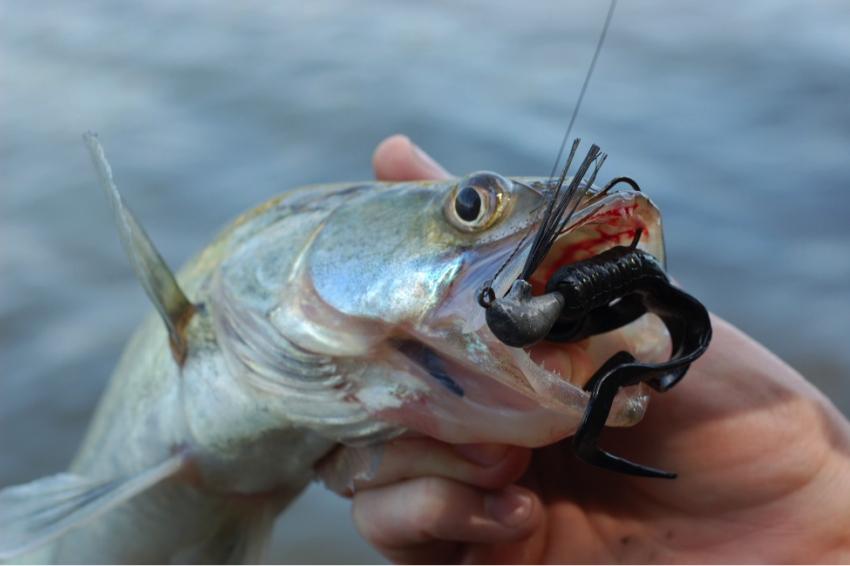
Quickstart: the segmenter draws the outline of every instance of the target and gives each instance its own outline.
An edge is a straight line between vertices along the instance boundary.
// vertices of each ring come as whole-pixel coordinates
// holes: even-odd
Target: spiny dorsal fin
[[[48,544],[72,530],[83,526],[120,504],[183,470],[186,463],[186,454],[178,453],[160,464],[149,469],[114,480],[96,481],[72,474],[62,473],[36,480],[27,484],[12,486],[0,490],[0,560],[5,560]]]
[[[165,322],[169,333],[172,353],[178,364],[182,366],[187,353],[187,346],[185,338],[185,329],[195,309],[194,305],[188,300],[176,281],[174,276],[157,251],[150,239],[125,205],[113,181],[111,168],[95,133],[86,132],[83,138],[90,153],[97,176],[106,196],[111,214],[119,235],[122,247],[139,281]]]

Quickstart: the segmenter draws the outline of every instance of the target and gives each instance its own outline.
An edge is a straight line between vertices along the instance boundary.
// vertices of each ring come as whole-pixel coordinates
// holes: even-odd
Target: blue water
[[[229,218],[276,193],[302,184],[369,179],[371,150],[384,136],[403,131],[456,174],[489,168],[508,175],[548,175],[608,6],[583,2],[320,2],[298,3],[167,0],[136,2],[32,0],[3,4],[0,58],[0,471],[0,486],[62,470],[74,453],[91,410],[125,342],[148,305],[122,254],[79,134],[97,130],[109,156],[120,188],[170,264],[180,265]],[[574,133],[610,153],[602,177],[627,174],[637,179],[664,213],[671,274],[710,308],[756,337],[815,382],[846,414],[850,413],[850,221],[850,4],[837,0],[808,3],[774,0],[702,3],[621,1]],[[346,502],[315,487],[279,523],[270,561],[343,562],[379,560],[351,528]]]

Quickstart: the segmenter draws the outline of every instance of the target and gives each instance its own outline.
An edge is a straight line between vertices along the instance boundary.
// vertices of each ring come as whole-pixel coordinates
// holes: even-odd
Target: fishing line
[[[567,143],[603,45],[612,20],[617,0],[612,0],[590,65],[567,129],[559,149],[549,180],[550,187]],[[478,303],[483,307],[488,308],[496,298],[492,287],[493,283],[522,247],[530,234],[530,232],[524,235],[513,251],[490,280],[485,281],[478,294]],[[562,187],[566,174],[576,150],[579,140],[575,140],[573,147],[552,199],[543,214],[543,222],[552,217],[552,208]],[[581,199],[577,199],[575,204],[569,214],[563,220],[563,225],[567,222]],[[532,258],[536,255],[532,249],[523,272],[527,271]],[[532,246],[536,248],[540,246],[539,238],[542,231],[538,231],[535,240]],[[605,158],[604,154],[593,173],[594,178]],[[564,202],[565,207],[574,196],[575,189]],[[592,182],[585,184],[585,191],[591,184]],[[562,218],[559,214],[558,219]]]
[[[550,184],[553,179],[559,163],[562,156],[578,113],[594,70],[611,22],[616,5],[617,0],[612,0],[610,5],[602,31],[594,54],[570,121],[567,129],[559,149],[550,177]]]

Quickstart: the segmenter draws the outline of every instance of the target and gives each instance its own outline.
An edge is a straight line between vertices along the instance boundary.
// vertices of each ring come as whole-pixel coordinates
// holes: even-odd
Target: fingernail
[[[510,446],[499,444],[465,444],[454,447],[461,456],[475,464],[488,467],[492,466],[502,461],[510,450]]]
[[[485,501],[485,509],[488,515],[497,522],[509,527],[514,527],[519,525],[528,519],[531,514],[533,503],[530,496],[517,488],[511,486],[487,495]]]
[[[419,163],[421,167],[429,172],[433,177],[448,177],[451,175],[444,169],[430,156],[414,143],[410,141],[411,150],[415,160]]]

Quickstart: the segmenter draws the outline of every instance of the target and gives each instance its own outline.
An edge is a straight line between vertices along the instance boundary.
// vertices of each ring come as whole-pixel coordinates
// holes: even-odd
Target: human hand
[[[685,379],[667,394],[654,395],[643,421],[631,429],[606,429],[600,445],[623,458],[679,473],[677,480],[645,479],[611,473],[577,461],[565,442],[536,450],[494,445],[451,446],[432,439],[397,440],[389,445],[373,480],[356,484],[352,513],[359,532],[391,561],[406,562],[847,562],[850,552],[850,424],[819,391],[769,351],[721,319],[712,316],[713,340],[707,352],[693,365]],[[374,153],[376,178],[392,181],[448,177],[447,173],[401,135],[385,140]]]

